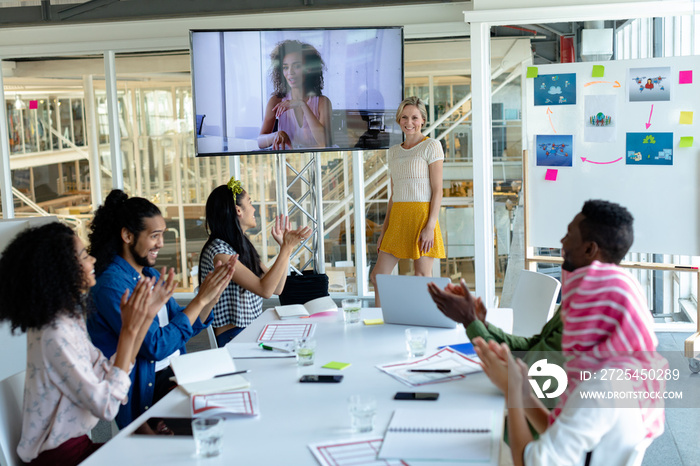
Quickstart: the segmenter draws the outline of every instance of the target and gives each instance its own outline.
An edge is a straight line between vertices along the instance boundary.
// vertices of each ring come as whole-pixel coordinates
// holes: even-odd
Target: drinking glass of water
[[[211,457],[218,456],[222,453],[223,447],[223,418],[219,417],[209,417],[207,418],[200,418],[192,420],[192,427],[196,450],[196,456],[201,457]]]
[[[410,328],[405,330],[405,338],[408,355],[411,358],[423,356],[425,354],[427,345],[427,338],[428,330],[421,328]]]
[[[354,432],[370,432],[373,428],[373,421],[376,411],[376,399],[370,395],[353,395],[348,398],[348,406],[351,419],[351,425]]]
[[[298,366],[309,366],[314,364],[315,355],[316,349],[316,341],[312,338],[307,338],[303,339],[296,339],[295,344],[296,359]]]
[[[342,305],[344,316],[344,320],[346,324],[354,324],[360,322],[361,300],[354,298],[342,299]]]

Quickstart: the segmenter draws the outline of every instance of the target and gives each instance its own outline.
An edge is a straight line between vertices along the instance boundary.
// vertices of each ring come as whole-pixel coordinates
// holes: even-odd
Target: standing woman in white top
[[[122,325],[115,354],[109,360],[89,341],[85,320],[88,291],[95,283],[94,268],[95,258],[88,254],[82,242],[69,227],[56,222],[21,232],[5,250],[0,261],[0,321],[8,321],[13,330],[27,331],[27,359],[22,420],[20,441],[16,451],[22,461],[34,465],[75,465],[82,461],[101,445],[92,443],[87,435],[100,419],[112,420],[127,398],[131,381],[129,376],[137,353],[158,309],[172,295],[174,281],[156,283],[154,278],[141,279],[127,301],[128,291],[122,294],[120,308]]]
[[[374,286],[376,307],[381,305],[377,291],[376,274],[390,274],[400,259],[413,259],[415,276],[432,276],[433,258],[445,258],[445,253],[438,218],[439,210],[442,199],[443,151],[439,142],[422,135],[421,130],[428,119],[425,104],[417,97],[408,97],[401,102],[396,114],[396,120],[405,135],[405,139],[403,143],[391,147],[388,152],[388,162],[391,180],[391,192],[386,215],[378,242],[378,259],[370,278]]]

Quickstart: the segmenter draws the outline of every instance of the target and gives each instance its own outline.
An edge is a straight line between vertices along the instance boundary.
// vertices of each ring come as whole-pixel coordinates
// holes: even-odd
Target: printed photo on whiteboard
[[[652,67],[647,68],[630,68],[628,71],[628,97],[630,102],[666,101],[670,101],[671,84],[671,71],[670,67]]]
[[[646,132],[642,133],[626,133],[626,165],[673,165],[673,133],[655,133]]]
[[[567,73],[565,74],[558,74],[540,75],[534,78],[534,106],[569,105],[576,105],[576,73]]]
[[[616,126],[617,114],[617,96],[613,95],[586,95],[584,98],[584,142],[614,142],[617,138]]]
[[[571,167],[573,164],[573,135],[536,135],[536,162],[537,166],[552,166]]]

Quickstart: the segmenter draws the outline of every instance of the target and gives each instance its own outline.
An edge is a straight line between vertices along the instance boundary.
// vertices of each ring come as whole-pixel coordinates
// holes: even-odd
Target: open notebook
[[[330,315],[335,315],[338,309],[333,299],[329,296],[325,296],[311,300],[302,305],[300,304],[294,304],[274,307],[281,320],[291,319],[303,317]]]
[[[248,380],[240,374],[229,375],[236,370],[234,362],[226,348],[219,348],[213,350],[190,353],[171,359],[170,364],[180,388],[190,395],[215,393],[246,388],[250,386]]]
[[[494,414],[493,410],[441,409],[413,409],[408,408],[395,410],[385,435],[378,457],[380,459],[427,460],[445,460],[475,462],[488,462],[496,450],[493,432]]]

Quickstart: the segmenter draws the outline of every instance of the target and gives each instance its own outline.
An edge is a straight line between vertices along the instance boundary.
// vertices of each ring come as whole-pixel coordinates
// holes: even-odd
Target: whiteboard
[[[604,199],[624,205],[633,214],[635,239],[630,251],[646,253],[700,255],[700,134],[697,129],[700,109],[700,56],[544,65],[538,66],[538,78],[525,78],[525,116],[523,120],[528,148],[526,189],[527,189],[529,247],[558,247],[569,223],[588,199]],[[694,112],[692,124],[681,124],[681,112]],[[681,137],[694,137],[691,147],[680,147]],[[603,65],[603,77],[593,77],[594,65]],[[556,181],[546,181],[547,170],[557,170]],[[692,83],[680,84],[681,79],[687,81],[688,71],[693,72]],[[549,81],[553,75],[559,77],[552,90]],[[571,166],[554,166],[565,161],[569,158]],[[543,148],[551,149],[550,141],[556,148],[548,154]],[[575,80],[575,92],[568,89]],[[571,148],[564,136],[570,136]],[[647,81],[653,77],[656,83]]]

